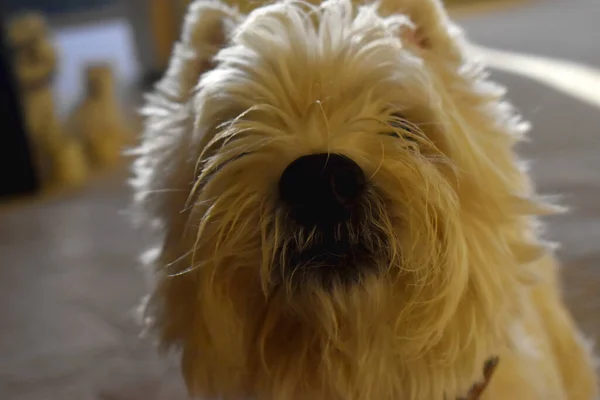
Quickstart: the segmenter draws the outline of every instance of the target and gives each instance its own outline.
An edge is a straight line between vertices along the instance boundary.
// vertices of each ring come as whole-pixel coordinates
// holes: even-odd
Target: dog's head
[[[346,0],[329,1],[316,6],[298,2],[279,2],[256,9],[246,17],[215,1],[192,4],[169,70],[148,103],[145,135],[137,164],[138,201],[152,212],[145,218],[166,235],[156,255],[160,277],[151,309],[163,343],[183,349],[183,370],[192,393],[229,398],[252,396],[258,399],[383,399],[450,398],[465,392],[478,376],[485,359],[503,343],[502,326],[519,296],[519,286],[527,277],[525,265],[541,253],[528,215],[540,212],[511,149],[526,129],[509,105],[501,101],[502,91],[487,81],[476,63],[467,56],[460,36],[435,0],[392,0],[360,6]]]

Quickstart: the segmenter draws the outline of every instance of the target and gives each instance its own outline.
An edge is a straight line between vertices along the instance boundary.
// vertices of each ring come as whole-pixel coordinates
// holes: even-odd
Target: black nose
[[[351,217],[358,198],[365,186],[365,177],[361,168],[351,159],[343,155],[322,153],[303,156],[292,162],[284,171],[279,182],[279,190],[281,199],[289,208],[293,217],[302,225],[309,226],[333,224],[345,221]]]

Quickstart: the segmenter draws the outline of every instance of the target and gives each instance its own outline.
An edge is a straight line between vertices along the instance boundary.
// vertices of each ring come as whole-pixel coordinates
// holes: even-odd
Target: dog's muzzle
[[[306,246],[291,246],[285,249],[285,263],[293,273],[301,269],[303,277],[312,276],[327,282],[336,281],[355,282],[360,276],[367,259],[372,256],[372,251],[364,245],[360,235],[361,204],[365,204],[364,197],[366,186],[365,174],[358,164],[344,155],[323,153],[303,156],[292,162],[284,171],[279,182],[279,192],[282,205],[286,208],[288,221],[293,230],[304,231],[304,235],[312,237]]]

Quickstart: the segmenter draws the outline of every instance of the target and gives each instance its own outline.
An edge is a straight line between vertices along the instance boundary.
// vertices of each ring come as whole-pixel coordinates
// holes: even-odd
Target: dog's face
[[[527,180],[514,160],[511,148],[523,129],[509,107],[499,102],[501,95],[468,64],[459,37],[450,28],[436,1],[392,1],[359,7],[345,0],[327,2],[317,7],[287,2],[265,6],[244,17],[216,3],[194,4],[170,69],[149,106],[146,136],[137,165],[140,199],[151,205],[166,238],[158,254],[160,277],[153,305],[163,344],[181,346],[186,380],[193,393],[230,398],[249,395],[259,399],[410,399],[460,395],[476,380],[485,359],[503,342],[499,327],[518,299],[518,284],[526,275],[523,265],[539,254],[525,215],[538,210],[528,196]]]

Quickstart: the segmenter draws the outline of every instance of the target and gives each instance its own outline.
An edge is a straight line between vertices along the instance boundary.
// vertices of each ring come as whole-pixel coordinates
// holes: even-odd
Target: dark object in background
[[[2,24],[0,31],[0,197],[3,198],[21,195],[35,194],[40,188],[34,167],[18,93],[17,84],[14,78],[10,60],[10,55],[6,44],[4,18],[0,13],[0,20]]]
[[[152,90],[154,85],[162,76],[168,65],[170,58],[173,44],[179,35],[179,26],[183,11],[187,6],[188,0],[129,0],[124,3],[124,10],[131,28],[136,50],[136,57],[139,61],[142,69],[140,83],[142,91]]]

